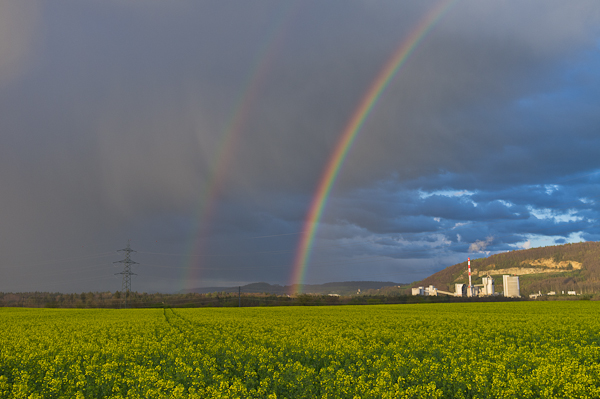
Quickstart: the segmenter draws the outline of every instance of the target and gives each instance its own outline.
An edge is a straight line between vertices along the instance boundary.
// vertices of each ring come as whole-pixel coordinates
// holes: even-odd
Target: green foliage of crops
[[[398,398],[478,398],[491,397],[522,398],[553,397],[576,398],[600,397],[600,305],[594,302],[579,302],[437,304],[369,306],[216,309],[77,310],[0,308],[0,398],[76,398],[80,397],[141,398],[244,398],[248,397],[275,398]]]

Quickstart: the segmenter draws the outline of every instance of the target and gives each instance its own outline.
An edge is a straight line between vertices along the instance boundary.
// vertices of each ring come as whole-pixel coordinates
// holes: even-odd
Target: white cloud
[[[494,238],[493,236],[488,236],[485,241],[477,240],[469,246],[469,252],[484,252],[487,246],[492,243]]]
[[[575,215],[576,211],[570,210],[562,214],[558,214],[554,211],[550,209],[536,209],[532,207],[528,207],[532,215],[539,219],[550,219],[557,223],[562,222],[570,222],[583,220],[583,217]]]
[[[465,190],[439,190],[435,191],[429,192],[422,191],[418,192],[421,199],[427,198],[434,195],[450,197],[456,197],[471,196],[475,194],[476,193],[471,191]]]
[[[559,190],[559,186],[555,184],[548,184],[544,186],[546,193],[546,194],[550,195],[551,194],[555,191],[557,191]]]
[[[457,222],[452,228],[452,229],[456,229],[458,227],[464,226],[470,223],[468,222]]]

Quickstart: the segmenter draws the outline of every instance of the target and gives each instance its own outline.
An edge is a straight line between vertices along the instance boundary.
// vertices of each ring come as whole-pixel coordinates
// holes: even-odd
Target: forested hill
[[[519,250],[493,255],[486,258],[471,260],[472,276],[473,284],[481,284],[481,278],[487,275],[495,276],[496,287],[501,287],[502,281],[501,275],[506,274],[520,275],[521,295],[540,291],[544,293],[550,291],[574,290],[581,293],[587,293],[600,292],[600,242],[586,242],[580,243]],[[442,270],[421,281],[411,284],[411,287],[433,285],[437,288],[453,292],[455,283],[468,283],[467,260]]]

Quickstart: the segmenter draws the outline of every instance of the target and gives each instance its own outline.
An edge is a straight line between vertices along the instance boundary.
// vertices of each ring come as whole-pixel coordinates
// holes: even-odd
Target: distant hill
[[[481,284],[481,278],[489,274],[495,278],[496,292],[502,292],[502,274],[520,275],[521,295],[527,295],[531,293],[554,291],[558,292],[570,290],[574,290],[580,293],[589,293],[600,292],[600,242],[585,242],[579,243],[511,251],[471,261],[472,275],[473,284]],[[434,285],[438,289],[454,292],[454,283],[468,283],[467,262],[465,261],[442,270],[421,281],[410,284],[411,287]]]
[[[302,292],[308,294],[329,295],[327,294],[350,295],[356,295],[359,289],[363,292],[369,290],[373,290],[380,289],[384,287],[391,287],[400,285],[399,283],[391,282],[361,281],[352,281],[348,282],[336,282],[312,285],[310,284],[303,285]],[[280,295],[284,295],[292,291],[291,286],[273,285],[262,282],[241,286],[241,293],[266,293]],[[217,292],[238,293],[238,286],[233,287],[203,287],[185,290],[180,291],[183,293],[212,293]]]

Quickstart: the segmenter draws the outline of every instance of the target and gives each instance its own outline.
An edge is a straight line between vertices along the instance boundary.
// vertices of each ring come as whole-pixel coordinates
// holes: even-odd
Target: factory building
[[[443,294],[458,297],[478,297],[500,295],[495,292],[495,286],[494,279],[489,275],[482,278],[482,284],[472,285],[470,258],[468,258],[467,267],[469,282],[468,284],[460,283],[455,283],[455,292],[448,292],[437,289],[432,285],[412,288],[412,295],[431,296],[436,296],[439,294]],[[519,276],[504,275],[503,279],[504,297],[520,297]]]
[[[459,283],[455,284],[455,294],[453,295],[460,297],[467,296],[467,284],[462,284]]]
[[[456,284],[456,292],[451,292],[440,290],[431,285],[427,287],[418,287],[412,288],[412,295],[415,296],[419,295],[422,296],[438,296],[439,294],[443,294],[451,296],[467,296],[467,284]],[[472,287],[472,291],[474,294],[474,296],[481,296],[481,292],[478,287]]]
[[[483,295],[493,295],[495,294],[495,290],[494,279],[488,275],[487,277],[483,277],[482,280],[482,287]]]
[[[520,293],[519,278],[518,276],[503,275],[503,293],[505,297],[520,297]]]
[[[428,296],[436,296],[438,295],[438,291],[433,285],[429,285],[429,287],[426,287],[425,290]]]
[[[544,295],[540,292],[542,291],[538,291],[538,293],[534,293],[529,295],[529,298],[534,299],[538,299],[536,298],[540,297]]]
[[[438,294],[438,290],[432,285],[427,286],[429,287],[423,287],[421,286],[416,288],[412,288],[412,295],[414,296],[418,295],[425,296],[437,296]]]

